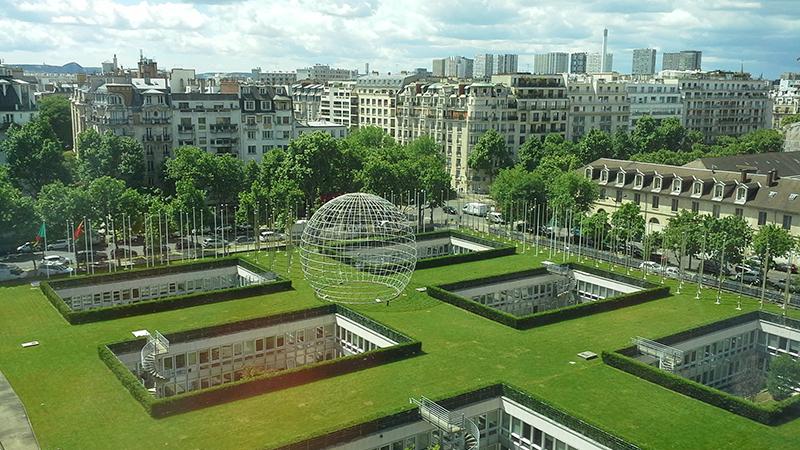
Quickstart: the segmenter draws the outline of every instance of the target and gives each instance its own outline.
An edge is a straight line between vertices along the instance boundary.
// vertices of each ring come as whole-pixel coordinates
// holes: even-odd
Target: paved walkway
[[[0,450],[38,450],[39,447],[29,421],[23,405],[12,388],[5,376],[0,371]]]

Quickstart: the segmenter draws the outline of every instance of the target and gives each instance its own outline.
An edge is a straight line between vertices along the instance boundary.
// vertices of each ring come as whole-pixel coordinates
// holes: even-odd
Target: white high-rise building
[[[631,73],[634,75],[651,75],[655,73],[656,59],[656,49],[648,48],[641,49],[633,49],[632,69]]]
[[[544,54],[538,54],[534,56],[534,73],[541,74],[552,74],[567,73],[569,69],[569,54],[558,52],[552,52]]]
[[[586,69],[586,73],[594,73],[609,72],[613,71],[613,54],[610,53],[606,54],[605,62],[601,56],[601,53],[589,53],[587,56]]]
[[[476,79],[480,79],[489,78],[494,72],[494,55],[490,54],[480,54],[475,56],[473,70],[473,77]]]
[[[494,74],[501,74],[518,73],[518,54],[498,54],[494,56]]]

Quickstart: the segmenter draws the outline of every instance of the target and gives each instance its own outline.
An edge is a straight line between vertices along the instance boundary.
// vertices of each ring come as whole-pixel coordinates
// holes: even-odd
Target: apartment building
[[[259,82],[268,85],[279,86],[294,85],[298,80],[296,72],[286,71],[269,71],[263,72],[260,66],[251,70],[251,77],[253,81]]]
[[[534,73],[541,74],[554,74],[567,73],[569,68],[569,53],[551,52],[550,53],[538,54],[534,55]]]
[[[656,49],[648,48],[642,49],[633,49],[632,68],[631,74],[635,75],[652,75],[655,73],[656,59]]]
[[[490,78],[493,73],[494,75],[494,55],[490,54],[479,54],[475,56],[473,66],[473,77],[477,80],[482,80]]]
[[[630,105],[626,88],[626,82],[614,76],[598,76],[564,75],[564,81],[566,85],[570,104],[567,131],[567,138],[576,141],[580,139],[591,130],[596,129],[612,134],[618,129],[627,130],[630,123]]]
[[[275,147],[287,148],[294,134],[294,122],[292,100],[286,91],[284,87],[255,83],[248,83],[239,85],[239,99],[241,114],[242,131],[241,136],[241,158],[246,161],[254,160],[260,162],[264,153]]]
[[[419,77],[415,75],[367,75],[356,80],[355,93],[358,99],[358,126],[376,126],[382,129],[391,136],[395,136],[396,130],[396,117],[397,97],[406,85]]]
[[[320,120],[318,121],[309,121],[301,120],[295,122],[293,138],[296,138],[305,134],[311,134],[316,132],[320,132],[328,134],[332,137],[337,138],[343,138],[347,136],[348,130],[346,126],[332,122]]]
[[[343,125],[348,129],[352,126],[358,126],[359,108],[358,97],[355,92],[356,86],[356,81],[337,81],[327,83],[323,89],[320,105],[320,110],[319,119],[325,121]]]
[[[685,50],[680,52],[667,52],[663,53],[662,62],[662,70],[696,71],[701,70],[702,52],[694,50]]]
[[[36,115],[35,89],[35,85],[17,77],[15,77],[12,69],[6,66],[0,65],[0,140],[2,140],[5,132],[11,124],[16,124],[21,125],[30,121]]]
[[[613,53],[606,53],[604,61],[601,52],[595,52],[593,53],[588,53],[586,61],[586,73],[605,73],[613,71]]]
[[[518,54],[498,54],[494,56],[494,69],[493,74],[503,74],[518,73]]]
[[[238,94],[177,93],[171,95],[172,105],[172,133],[175,138],[175,146],[194,146],[215,154],[231,154],[236,156],[240,155],[241,112]]]
[[[318,83],[298,83],[290,86],[290,92],[296,120],[314,121],[319,120],[322,95],[326,85]]]
[[[680,87],[677,79],[646,79],[637,78],[626,83],[627,96],[630,104],[629,113],[629,129],[633,129],[640,118],[646,115],[653,117],[658,122],[667,118],[676,118],[683,122],[683,107]]]
[[[327,65],[315,64],[314,66],[306,68],[297,69],[296,74],[296,81],[309,80],[322,83],[333,81],[337,81],[352,80],[358,77],[358,71],[349,69],[333,68]]]
[[[783,73],[776,89],[773,89],[770,93],[770,97],[773,105],[772,114],[772,128],[780,128],[782,120],[787,116],[800,114],[800,73]]]
[[[569,73],[574,74],[582,74],[587,72],[587,52],[579,52],[575,53],[570,53],[570,68]]]
[[[684,166],[676,166],[601,158],[582,168],[584,176],[598,185],[600,194],[593,207],[594,211],[602,210],[610,214],[625,202],[634,202],[640,206],[649,231],[660,231],[680,210],[689,210],[715,217],[723,217],[733,215],[744,218],[755,229],[766,224],[775,224],[788,230],[795,236],[800,235],[800,207],[800,179],[792,177],[782,179],[774,168],[764,173],[746,166],[737,170],[722,170],[704,167],[701,163],[691,163]]]
[[[721,136],[739,136],[753,131],[771,126],[772,105],[769,96],[770,82],[766,80],[754,80],[748,73],[716,72],[683,72],[678,74],[683,106],[684,126],[691,130],[697,130],[704,135],[706,142],[711,142]]]

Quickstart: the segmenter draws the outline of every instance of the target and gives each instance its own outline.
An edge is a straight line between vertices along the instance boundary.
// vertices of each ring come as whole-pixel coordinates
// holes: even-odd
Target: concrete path
[[[23,405],[12,388],[5,376],[0,371],[0,450],[38,450],[39,446],[37,442]]]

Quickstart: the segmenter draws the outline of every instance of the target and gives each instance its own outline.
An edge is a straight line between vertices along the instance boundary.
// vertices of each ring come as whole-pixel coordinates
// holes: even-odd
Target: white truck
[[[490,209],[489,205],[484,203],[472,202],[470,203],[466,203],[462,209],[465,214],[483,217],[488,213]]]

